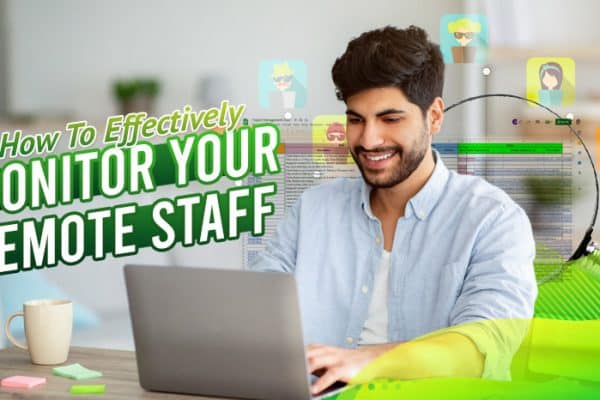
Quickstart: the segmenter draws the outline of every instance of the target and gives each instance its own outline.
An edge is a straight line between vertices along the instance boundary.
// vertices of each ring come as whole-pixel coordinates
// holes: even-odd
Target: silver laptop
[[[134,337],[140,384],[145,390],[238,398],[302,400],[310,399],[310,378],[308,373],[295,280],[292,275],[278,273],[192,268],[127,265],[124,270]]]

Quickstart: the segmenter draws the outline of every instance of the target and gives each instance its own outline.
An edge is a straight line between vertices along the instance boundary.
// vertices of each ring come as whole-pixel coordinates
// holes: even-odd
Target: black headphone
[[[580,135],[575,131],[571,125],[566,125],[574,136],[577,138],[582,145],[586,153],[593,171],[595,187],[595,206],[591,222],[578,246],[575,251],[567,261],[573,261],[589,254],[598,249],[598,246],[592,240],[592,233],[596,222],[598,211],[600,193],[597,173],[591,153]],[[461,105],[475,100],[492,97],[501,97],[519,99],[536,105],[546,110],[552,114],[557,118],[562,118],[559,114],[548,107],[536,101],[523,97],[517,95],[500,93],[486,94],[466,98],[445,108],[443,112],[447,112]]]

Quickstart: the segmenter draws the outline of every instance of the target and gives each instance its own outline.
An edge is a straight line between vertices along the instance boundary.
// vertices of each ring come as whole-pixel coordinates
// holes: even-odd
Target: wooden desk
[[[34,389],[12,389],[0,388],[0,398],[10,397],[17,399],[76,399],[87,398],[108,399],[198,399],[213,400],[217,398],[151,392],[147,392],[139,386],[135,352],[114,350],[72,347],[67,361],[64,365],[79,363],[90,369],[100,371],[104,374],[102,378],[78,381],[55,376],[51,373],[54,366],[41,366],[31,364],[28,352],[15,348],[0,350],[0,378],[16,375],[27,375],[47,378],[46,384]],[[106,394],[85,396],[77,395],[72,395],[68,392],[73,384],[106,384]]]

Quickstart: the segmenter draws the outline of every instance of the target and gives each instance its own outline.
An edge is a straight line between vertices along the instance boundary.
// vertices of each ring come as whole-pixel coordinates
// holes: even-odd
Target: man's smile
[[[359,150],[358,152],[360,159],[360,163],[366,168],[370,170],[378,170],[382,169],[386,167],[393,162],[393,157],[397,154],[399,154],[399,151],[395,149],[388,149],[390,150],[378,151],[369,151]]]

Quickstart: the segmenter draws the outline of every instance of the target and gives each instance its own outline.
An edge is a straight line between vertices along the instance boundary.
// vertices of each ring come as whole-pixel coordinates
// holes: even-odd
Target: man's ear
[[[431,128],[430,133],[433,135],[437,134],[441,129],[444,117],[444,103],[441,97],[436,97],[433,101],[429,108],[428,112],[428,116],[429,122]]]

